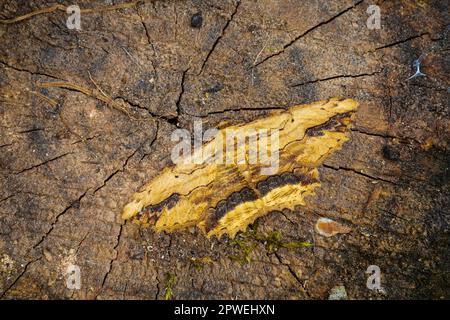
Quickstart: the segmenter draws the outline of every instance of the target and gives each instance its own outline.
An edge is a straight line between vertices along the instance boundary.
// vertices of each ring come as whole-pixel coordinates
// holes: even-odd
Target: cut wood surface
[[[81,31],[66,28],[68,2],[0,0],[0,295],[1,299],[326,299],[342,285],[349,299],[450,298],[450,190],[449,22],[447,1],[350,1],[274,1],[77,1],[81,9]],[[235,239],[207,237],[195,227],[168,233],[147,229],[121,219],[122,209],[143,186],[171,164],[171,132],[181,128],[194,132],[194,120],[201,120],[204,129],[249,123],[277,110],[333,97],[351,98],[359,102],[348,141],[318,167],[320,184],[305,200],[305,206],[274,212],[258,219],[246,232],[239,233]],[[366,285],[369,265],[380,266],[382,290],[370,290]],[[367,28],[368,6],[377,4],[381,11],[381,29]],[[79,266],[81,284],[76,289],[68,283],[70,266]],[[417,70],[412,64],[417,58],[424,76],[411,77]]]

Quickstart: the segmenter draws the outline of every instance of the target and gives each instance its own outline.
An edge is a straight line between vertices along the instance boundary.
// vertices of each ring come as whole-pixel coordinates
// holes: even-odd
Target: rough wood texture
[[[173,231],[197,226],[209,237],[227,235],[233,239],[238,232],[245,232],[248,226],[258,218],[272,212],[287,209],[294,210],[296,206],[305,205],[305,198],[313,193],[315,188],[320,186],[317,169],[327,157],[341,148],[348,139],[352,116],[359,104],[354,100],[334,98],[305,105],[294,106],[284,111],[276,111],[263,118],[244,124],[227,127],[218,131],[211,140],[192,150],[190,136],[187,140],[190,148],[177,161],[176,166],[167,167],[133,196],[133,200],[125,206],[122,216],[144,226],[151,226],[156,231]],[[186,146],[186,141],[180,141],[181,148]]]
[[[382,30],[371,30],[366,27],[368,1],[243,1],[142,1],[131,7],[106,11],[81,13],[81,32],[66,29],[67,14],[60,10],[39,14],[22,21],[0,25],[0,298],[163,299],[169,285],[174,298],[195,299],[217,298],[302,299],[328,298],[331,288],[344,284],[349,298],[450,298],[449,220],[449,109],[448,4],[444,1],[373,1],[381,7]],[[285,211],[260,217],[258,230],[237,236],[238,241],[208,239],[195,229],[169,234],[142,229],[121,219],[122,208],[138,190],[170,164],[171,132],[178,127],[192,129],[194,116],[202,119],[205,127],[249,122],[276,109],[336,97],[351,97],[360,103],[349,141],[319,167],[321,185],[301,210]],[[54,5],[50,2],[0,1],[0,19],[9,19]],[[371,264],[381,267],[383,292],[367,290],[365,269]],[[315,222],[321,217],[333,220],[345,231],[328,237],[318,234]],[[81,269],[81,290],[66,288],[66,267],[73,263]],[[422,55],[422,77],[407,80],[414,72],[410,63]],[[82,9],[114,3],[110,1],[78,1]],[[191,27],[191,16],[202,11],[202,27]],[[312,246],[295,245],[307,242]],[[56,86],[41,85],[58,82]]]

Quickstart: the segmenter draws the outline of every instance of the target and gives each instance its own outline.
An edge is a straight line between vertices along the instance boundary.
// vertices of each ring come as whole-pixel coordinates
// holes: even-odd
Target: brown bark
[[[243,1],[142,1],[133,6],[106,11],[81,12],[81,31],[69,30],[64,26],[68,15],[61,9],[0,26],[0,297],[5,298],[163,299],[169,285],[176,299],[236,298],[327,299],[331,288],[344,284],[349,298],[450,298],[449,225],[449,114],[448,5],[441,1],[380,1],[382,30],[371,30],[366,27],[368,1]],[[350,141],[319,168],[321,185],[306,206],[294,211],[275,212],[258,220],[258,232],[268,238],[243,234],[238,243],[206,238],[196,229],[161,235],[120,220],[120,212],[133,193],[170,163],[171,132],[178,127],[192,129],[194,117],[201,117],[205,128],[249,121],[276,109],[336,96],[353,98],[360,103]],[[51,6],[52,2],[38,4],[0,1],[0,19],[9,19]],[[324,237],[314,229],[319,217],[330,218],[352,231]],[[367,266],[380,266],[384,293],[366,289]],[[81,290],[71,290],[66,287],[66,267],[73,263],[81,269]],[[423,77],[407,80],[415,71],[410,64],[421,55]],[[201,11],[203,19],[201,27],[191,27],[191,17]],[[80,8],[95,8],[105,2],[80,1]],[[280,243],[310,242],[313,246],[294,248]],[[42,83],[71,83],[43,88]],[[276,234],[281,241],[269,240]]]

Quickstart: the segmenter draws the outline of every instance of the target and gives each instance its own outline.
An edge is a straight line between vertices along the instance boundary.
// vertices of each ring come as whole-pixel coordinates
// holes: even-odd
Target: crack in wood
[[[6,295],[16,284],[24,275],[27,271],[29,266],[34,263],[42,259],[42,256],[25,264],[22,271],[6,289],[0,295],[0,300],[4,298]]]
[[[311,32],[333,21],[344,14],[353,9],[357,6],[361,4],[364,0],[360,0],[351,6],[347,8],[328,19],[308,29],[287,43],[283,45],[283,48],[279,51],[269,55],[257,63],[252,66],[252,68],[258,67],[260,65],[264,63],[270,59],[283,53],[291,46],[296,42]]]
[[[63,154],[62,154],[53,158],[45,160],[44,162],[34,165],[30,167],[25,168],[18,171],[14,171],[13,173],[17,175],[20,174],[24,173],[31,170],[38,168],[52,162],[60,159],[66,156],[73,154],[73,152],[68,152]]]
[[[380,71],[376,71],[371,73],[365,73],[353,75],[340,75],[332,76],[324,78],[312,80],[296,84],[291,85],[291,87],[297,87],[305,85],[318,83],[321,82],[333,80],[338,79],[352,78],[369,77],[374,76],[381,73],[382,71],[381,69]]]
[[[223,37],[225,33],[231,22],[236,14],[241,2],[242,1],[238,0],[233,12],[232,12],[230,17],[226,22],[219,35],[216,39],[208,53],[202,64],[199,72],[196,76],[201,75],[212,53],[215,49],[219,42]]]

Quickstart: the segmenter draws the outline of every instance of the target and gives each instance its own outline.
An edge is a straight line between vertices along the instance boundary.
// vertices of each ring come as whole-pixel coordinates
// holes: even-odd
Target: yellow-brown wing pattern
[[[124,208],[122,217],[145,226],[151,226],[157,231],[172,231],[197,225],[208,237],[213,235],[219,237],[226,234],[233,239],[238,231],[245,231],[248,225],[269,212],[286,208],[291,209],[298,205],[304,205],[305,197],[312,194],[320,184],[317,167],[332,153],[340,148],[347,139],[352,116],[359,104],[351,99],[340,99],[334,98],[326,101],[319,101],[311,104],[294,106],[284,111],[275,112],[264,118],[240,125],[232,126],[219,130],[216,138],[203,145],[201,149],[184,158],[174,166],[168,167],[143,187]],[[277,154],[277,170],[270,175],[262,174],[263,164],[248,160],[251,151],[257,154],[262,144],[251,144],[249,139],[235,143],[232,149],[226,149],[227,135],[231,131],[235,134],[254,138],[253,142],[262,139],[255,133],[265,129],[277,130],[277,144],[264,141],[269,154]],[[222,148],[219,161],[213,161],[207,156]],[[245,161],[239,161],[237,155],[241,151],[245,156]],[[233,161],[224,163],[227,157]]]

